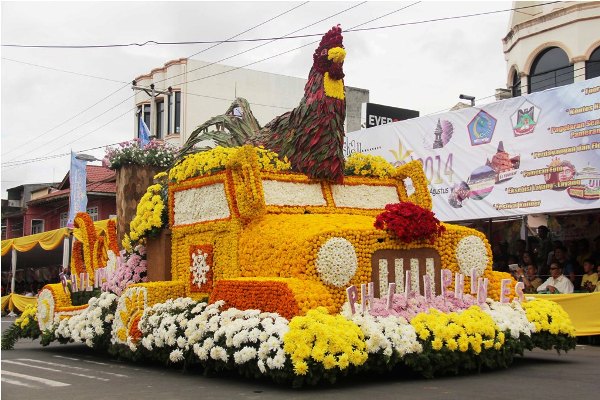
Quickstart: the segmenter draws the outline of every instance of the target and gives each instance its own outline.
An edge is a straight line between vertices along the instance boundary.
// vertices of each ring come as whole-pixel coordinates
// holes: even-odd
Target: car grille
[[[431,248],[420,248],[422,249],[399,250],[384,249],[375,251],[372,257],[372,281],[374,284],[374,297],[382,297],[387,295],[389,283],[396,283],[396,293],[403,293],[405,289],[405,279],[406,271],[410,270],[413,278],[412,281],[411,291],[418,292],[424,294],[423,280],[422,276],[426,274],[431,277],[432,287],[432,293],[441,294],[440,276],[441,264],[441,259],[437,251]],[[419,279],[413,279],[416,275]]]

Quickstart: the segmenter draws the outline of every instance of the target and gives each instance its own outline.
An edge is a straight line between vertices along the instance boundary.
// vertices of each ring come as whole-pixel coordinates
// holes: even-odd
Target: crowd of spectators
[[[538,238],[530,238],[529,243],[520,239],[515,243],[515,252],[509,255],[507,243],[496,243],[492,246],[493,256],[493,270],[511,273],[515,279],[524,283],[526,293],[551,293],[600,292],[600,283],[598,279],[600,272],[600,236],[595,237],[593,247],[587,239],[572,240],[565,244],[559,240],[552,240],[548,228],[543,225],[537,228]]]

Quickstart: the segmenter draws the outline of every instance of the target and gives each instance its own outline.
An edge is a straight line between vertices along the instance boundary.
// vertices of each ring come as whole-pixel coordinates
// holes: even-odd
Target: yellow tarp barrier
[[[26,252],[30,250],[38,244],[45,250],[52,250],[63,244],[62,243],[64,238],[69,236],[70,228],[62,228],[54,230],[12,239],[3,240],[1,243],[1,255],[4,256],[14,247],[19,252]],[[106,235],[107,229],[108,219],[94,222],[97,234],[99,235],[104,231]],[[83,240],[79,229],[73,229],[73,235],[79,240]]]
[[[525,295],[548,300],[554,301],[563,307],[568,314],[575,328],[577,336],[600,335],[600,292],[592,293],[556,294],[543,294]]]
[[[36,234],[2,241],[2,256],[6,255],[13,247],[19,252],[27,252],[39,244],[44,250],[52,250],[63,244],[63,239],[69,235],[69,228],[60,228],[62,229],[53,230]]]
[[[1,297],[1,308],[4,312],[4,310],[13,311],[16,309],[22,312],[29,306],[37,304],[37,297],[32,297],[11,293],[11,294]]]

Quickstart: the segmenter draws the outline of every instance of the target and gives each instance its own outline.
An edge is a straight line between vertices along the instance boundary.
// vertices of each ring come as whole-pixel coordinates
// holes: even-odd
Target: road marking
[[[9,371],[3,370],[1,375],[7,375],[37,382],[42,383],[49,386],[56,387],[60,387],[69,386],[71,384],[58,381],[46,379],[40,377],[23,374]]]
[[[19,386],[23,386],[31,388],[37,388],[36,386],[21,382],[20,381],[7,378],[6,378],[2,376],[0,379],[3,382]]]
[[[74,369],[82,371],[88,371],[101,373],[110,375],[123,378],[128,378],[128,376],[126,375],[109,372],[102,371],[98,370],[91,370],[86,368],[65,364],[32,359],[23,358],[19,358],[18,361],[26,361],[35,363],[39,363],[48,365],[61,367]],[[107,363],[103,365],[108,365]]]
[[[53,372],[64,373],[76,376],[104,381],[110,381],[110,379],[104,378],[88,375],[76,373],[74,372],[64,371],[57,369],[39,366],[29,364],[11,360],[2,360],[2,363],[6,363],[10,364],[19,365],[27,367],[34,368],[51,371]]]
[[[66,359],[74,361],[80,361],[80,359],[76,358],[67,357],[58,355],[53,355],[53,357],[59,358]]]
[[[82,360],[77,358],[73,358],[59,355],[53,355],[53,357],[75,361],[81,361],[90,363],[95,364],[108,365],[113,368],[130,369],[135,371],[139,371],[141,369],[123,365],[119,365],[115,363],[111,364],[98,362],[89,360]],[[119,363],[119,360],[115,362]]]

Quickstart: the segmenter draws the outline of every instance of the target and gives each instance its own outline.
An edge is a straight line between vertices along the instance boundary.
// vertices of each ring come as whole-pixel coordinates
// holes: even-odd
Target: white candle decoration
[[[478,271],[476,268],[472,268],[471,271],[470,277],[471,283],[471,294],[475,294],[477,293],[478,275]]]
[[[485,303],[487,299],[488,286],[489,280],[488,278],[478,278],[478,282],[477,299],[478,304],[481,305]]]
[[[406,270],[405,275],[405,288],[404,290],[406,298],[408,298],[410,294],[411,290],[411,280],[412,280],[411,276],[411,272],[410,270]]]
[[[404,259],[402,258],[397,258],[394,262],[395,275],[396,293],[402,292],[404,289]]]
[[[427,275],[423,275],[424,295],[425,299],[427,300],[431,300],[432,298],[431,279],[430,275],[425,274]]]
[[[446,297],[446,290],[450,285],[452,282],[452,274],[451,270],[447,269],[442,269],[440,273],[441,273],[441,292],[442,296]]]
[[[379,262],[379,282],[380,294],[380,298],[385,296],[387,294],[388,276],[388,263],[387,259],[380,259]]]
[[[455,276],[455,298],[459,299],[463,299],[464,289],[464,275],[460,273],[456,273]]]
[[[510,294],[510,285],[512,280],[510,279],[502,279],[501,281],[501,285],[500,302],[503,303],[508,303],[509,301],[508,297]]]
[[[393,297],[396,290],[396,284],[392,282],[393,283],[389,283],[387,299],[387,310],[391,310],[392,309],[393,301]]]

